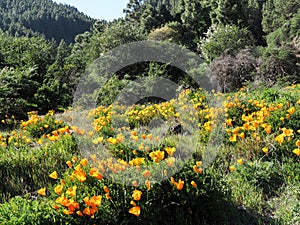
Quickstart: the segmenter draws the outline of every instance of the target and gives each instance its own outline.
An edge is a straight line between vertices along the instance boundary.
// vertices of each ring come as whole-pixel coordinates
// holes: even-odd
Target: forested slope
[[[82,33],[89,30],[94,20],[84,14],[79,12],[76,8],[66,5],[56,3],[50,0],[0,0],[0,28],[4,31],[16,36],[28,35],[30,36],[43,35],[48,39],[54,38],[58,43],[62,38],[68,43],[73,42],[74,38],[77,34]]]
[[[216,79],[224,92],[235,91],[246,85],[259,84],[266,86],[294,84],[300,82],[299,68],[300,42],[300,0],[291,1],[271,0],[147,0],[129,0],[125,10],[126,16],[112,22],[102,21],[94,21],[72,7],[54,3],[47,0],[2,0],[0,10],[0,26],[4,32],[0,32],[0,118],[6,115],[15,115],[23,118],[27,116],[27,111],[37,110],[43,114],[50,109],[58,110],[71,106],[74,92],[79,80],[87,65],[115,47],[136,41],[147,40],[163,41],[178,44],[190,50],[203,59],[205,65]],[[194,86],[180,70],[168,65],[163,65],[156,62],[145,62],[131,65],[118,71],[106,85],[99,96],[99,102],[107,106],[127,83],[140,77],[159,76],[170,79],[184,87]],[[52,37],[56,38],[57,43],[48,39]]]

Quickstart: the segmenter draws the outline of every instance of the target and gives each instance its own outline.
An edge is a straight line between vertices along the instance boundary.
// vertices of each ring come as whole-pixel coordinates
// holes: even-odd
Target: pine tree
[[[210,11],[207,4],[205,4],[205,2],[197,0],[183,0],[183,4],[184,10],[181,16],[182,23],[183,23],[186,28],[194,33],[195,38],[199,38],[204,35],[204,33],[208,28],[210,25],[209,11]]]
[[[245,17],[243,13],[243,6],[247,5],[247,0],[212,0],[210,3],[212,11],[211,9],[210,13],[211,12],[210,16],[213,24],[222,24],[227,25],[225,24],[234,25],[232,24],[239,25],[245,25],[246,18]]]
[[[300,7],[300,0],[287,1],[275,0],[266,0],[266,1],[263,7],[263,20],[262,22],[264,31],[267,33],[270,33],[281,27],[282,25],[292,18],[294,14],[296,14],[298,10]]]

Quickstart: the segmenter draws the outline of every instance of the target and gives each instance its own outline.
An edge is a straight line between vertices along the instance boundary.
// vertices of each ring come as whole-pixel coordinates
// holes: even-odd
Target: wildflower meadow
[[[72,109],[61,114],[52,111],[42,116],[35,112],[29,112],[27,121],[17,121],[12,117],[1,120],[0,149],[0,172],[2,180],[0,186],[0,224],[192,224],[300,224],[299,200],[300,186],[300,85],[293,85],[284,88],[246,87],[237,92],[225,94],[219,93],[209,94],[203,90],[183,90],[177,98],[166,102],[137,104],[129,107],[118,105],[100,106],[85,113],[86,120],[90,121],[90,130],[71,125],[72,117]],[[196,133],[190,134],[183,127],[196,126]],[[188,115],[185,125],[179,119],[182,113]],[[213,96],[220,104],[211,105],[210,100]],[[215,151],[209,162],[206,157]],[[192,105],[193,110],[188,111],[187,104]],[[162,121],[167,127],[160,126]],[[126,121],[125,125],[117,121]]]

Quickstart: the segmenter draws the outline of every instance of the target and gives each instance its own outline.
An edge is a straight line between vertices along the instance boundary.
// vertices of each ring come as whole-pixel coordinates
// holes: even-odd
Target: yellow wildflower
[[[191,185],[194,187],[197,187],[197,185],[195,181],[191,181]]]
[[[80,163],[82,166],[87,166],[88,164],[88,160],[85,158],[81,160]]]
[[[135,201],[139,201],[141,199],[142,193],[142,192],[138,190],[134,190],[132,196]]]
[[[269,125],[265,127],[265,130],[267,134],[270,134],[272,129],[271,125]]]
[[[243,164],[243,159],[238,159],[237,162],[240,166],[241,165]]]
[[[54,189],[55,193],[59,195],[61,194],[64,187],[63,185],[57,185]]]
[[[300,156],[300,149],[298,148],[294,150],[293,149],[293,153],[297,155],[298,156]]]
[[[57,179],[58,178],[58,174],[57,171],[52,172],[49,176],[49,177],[53,179]]]
[[[282,128],[282,129],[284,136],[288,137],[293,136],[293,130],[291,129]]]
[[[67,161],[66,163],[70,169],[72,166],[72,162],[71,161]]]
[[[267,154],[269,151],[267,147],[265,147],[262,149],[265,154]]]
[[[295,107],[292,107],[288,109],[287,112],[291,115],[296,111]]]
[[[150,190],[151,186],[151,184],[149,180],[146,180],[145,183],[145,185],[148,191]]]
[[[276,135],[275,139],[278,143],[282,144],[284,141],[284,134],[281,134],[277,136]]]
[[[237,140],[237,135],[236,134],[232,134],[234,135],[232,136],[228,139],[232,142],[236,142]]]
[[[46,188],[45,187],[40,189],[39,189],[37,193],[42,196],[45,196],[46,194]]]
[[[75,197],[76,195],[77,186],[75,186],[68,188],[68,190],[66,192],[66,194],[72,197]]]
[[[169,156],[173,156],[174,152],[175,154],[176,148],[174,147],[167,147],[164,149],[168,154]]]

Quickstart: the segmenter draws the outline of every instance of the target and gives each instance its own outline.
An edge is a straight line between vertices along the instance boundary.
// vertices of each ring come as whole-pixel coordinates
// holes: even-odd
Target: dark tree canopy
[[[289,82],[299,82],[300,36],[300,0],[191,0],[129,0],[125,12],[126,16],[110,22],[91,19],[73,7],[55,3],[51,0],[1,0],[0,7],[0,119],[4,116],[13,114],[21,118],[25,116],[27,111],[37,110],[45,114],[49,109],[60,110],[71,106],[75,90],[79,81],[87,66],[101,56],[116,47],[136,41],[152,40],[176,43],[198,54],[206,63],[205,68],[210,68],[222,86],[224,91],[230,91],[256,79],[271,85],[287,77]],[[107,83],[99,99],[101,104],[108,104],[127,83],[133,80],[146,77],[150,84],[157,75],[174,81],[185,87],[194,87],[193,82],[180,70],[167,64],[161,64],[157,62],[139,62],[121,69]],[[251,52],[244,50],[251,47]]]
[[[26,35],[30,36],[43,35],[48,39],[54,38],[58,43],[62,38],[68,43],[73,42],[75,35],[83,32],[89,30],[94,20],[79,12],[76,8],[66,5],[56,3],[49,0],[0,0],[0,27],[3,31],[7,31],[11,34],[17,36]]]

